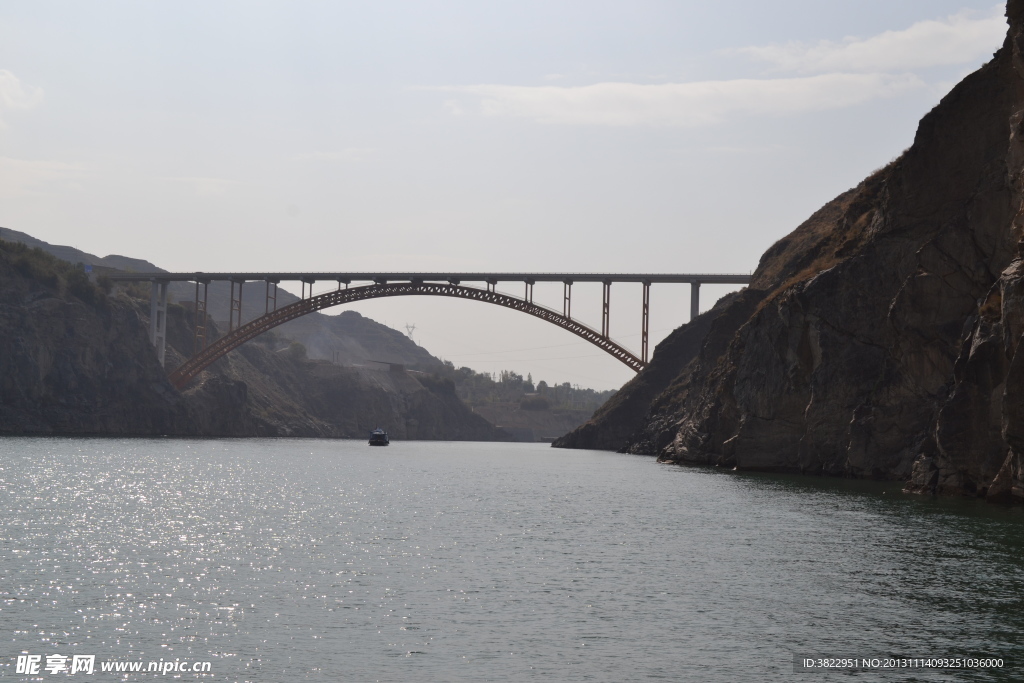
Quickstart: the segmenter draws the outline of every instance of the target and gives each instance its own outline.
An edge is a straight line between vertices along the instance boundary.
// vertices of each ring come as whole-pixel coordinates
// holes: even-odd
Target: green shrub
[[[86,303],[92,305],[96,303],[98,296],[98,290],[89,279],[87,274],[82,270],[75,268],[65,274],[65,279],[67,291],[81,300]]]
[[[287,353],[292,360],[298,361],[302,361],[306,360],[308,355],[306,347],[301,342],[294,341],[287,347]]]
[[[520,407],[522,410],[533,411],[548,411],[550,408],[550,404],[545,398],[538,396],[525,396],[520,402]]]
[[[445,394],[454,396],[456,392],[455,384],[453,380],[449,378],[439,376],[434,373],[429,375],[418,375],[417,378],[421,385],[433,393],[438,394]]]
[[[73,264],[57,258],[37,247],[31,248],[22,243],[0,240],[0,257],[10,263],[14,270],[23,276],[59,293],[71,294],[86,303],[95,306],[105,303],[106,293],[103,288],[92,283],[85,272],[82,264]]]

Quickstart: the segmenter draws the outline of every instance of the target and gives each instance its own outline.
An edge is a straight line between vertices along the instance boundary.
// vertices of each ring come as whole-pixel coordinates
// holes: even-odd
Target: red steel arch
[[[485,302],[524,312],[568,330],[599,347],[637,372],[647,365],[640,358],[602,334],[574,320],[545,307],[501,293],[453,284],[400,282],[375,284],[338,290],[304,299],[271,312],[236,329],[212,343],[170,373],[169,380],[180,391],[199,373],[215,361],[247,341],[281,324],[310,313],[334,306],[376,298],[417,295],[444,296]]]

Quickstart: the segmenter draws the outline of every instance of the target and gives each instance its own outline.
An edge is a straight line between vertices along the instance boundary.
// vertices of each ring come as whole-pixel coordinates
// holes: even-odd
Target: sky
[[[825,203],[901,153],[912,142],[918,121],[955,83],[990,59],[1007,32],[1003,7],[986,0],[863,0],[854,4],[804,0],[456,1],[98,1],[0,0],[0,226],[97,254],[142,257],[170,271],[437,271],[750,273],[764,251]],[[512,310],[475,302],[413,297],[358,303],[356,311],[402,331],[415,324],[414,339],[436,356],[485,372],[513,370],[533,379],[615,389],[634,374],[625,365],[566,331]],[[662,338],[689,318],[688,285],[655,285],[651,291],[652,342]],[[611,337],[638,353],[640,344],[640,285],[612,286]],[[601,287],[575,285],[572,316],[600,329]],[[535,286],[535,302],[560,309],[561,286]],[[701,287],[702,311],[732,287]],[[521,285],[498,288],[521,296]]]

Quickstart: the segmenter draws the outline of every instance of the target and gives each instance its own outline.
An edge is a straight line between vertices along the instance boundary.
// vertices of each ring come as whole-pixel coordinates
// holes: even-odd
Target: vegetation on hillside
[[[52,255],[37,247],[31,248],[22,243],[0,240],[0,258],[25,277],[33,280],[52,290],[60,296],[71,295],[92,306],[103,306],[106,302],[106,295],[110,290],[110,280],[101,275],[95,284],[91,281],[82,263],[72,264]]]
[[[615,390],[597,391],[568,383],[550,385],[542,380],[535,383],[531,375],[523,376],[513,371],[504,370],[497,374],[477,372],[467,367],[456,368],[450,361],[445,361],[443,370],[435,375],[453,382],[456,394],[466,403],[471,406],[493,403],[517,403],[522,410],[551,410],[555,412],[566,410],[577,410],[593,412],[614,394]]]

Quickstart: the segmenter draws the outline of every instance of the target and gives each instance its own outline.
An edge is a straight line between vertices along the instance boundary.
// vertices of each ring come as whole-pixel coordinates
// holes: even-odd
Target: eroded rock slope
[[[1024,500],[1020,458],[1024,448],[1024,351],[1019,351],[1024,325],[1024,266],[1021,242],[1024,175],[1024,0],[1011,0],[1008,6],[1009,31],[1005,43],[990,62],[956,86],[920,123],[913,145],[894,162],[835,199],[764,254],[749,288],[706,315],[714,319],[697,352],[659,347],[650,368],[626,385],[619,406],[608,405],[592,422],[563,439],[562,445],[611,448],[655,454],[665,461],[753,469],[907,480],[910,490],[983,495],[1002,500]],[[665,383],[665,353],[674,353],[681,370]],[[667,385],[652,399],[649,386]]]

